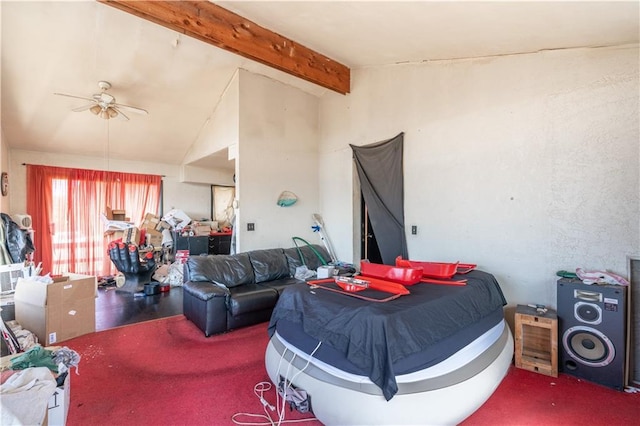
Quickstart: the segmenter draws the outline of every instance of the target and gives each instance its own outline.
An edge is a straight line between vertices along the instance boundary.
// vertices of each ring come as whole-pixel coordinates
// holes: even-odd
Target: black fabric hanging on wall
[[[404,224],[403,156],[403,132],[391,139],[364,146],[357,146],[351,145],[364,199],[367,206],[370,219],[384,264],[393,265],[397,256],[407,259],[408,255]]]

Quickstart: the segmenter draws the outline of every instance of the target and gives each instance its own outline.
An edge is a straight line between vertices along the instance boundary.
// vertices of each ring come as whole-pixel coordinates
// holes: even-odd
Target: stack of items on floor
[[[151,213],[146,214],[140,226],[136,227],[134,223],[130,221],[123,210],[112,210],[108,207],[106,213],[102,215],[103,222],[105,229],[105,234],[111,242],[122,242],[136,245],[141,249],[161,251],[164,245],[170,245],[171,241],[171,236],[170,231],[172,227],[170,224]],[[165,235],[165,231],[168,232],[168,241]]]
[[[0,394],[1,410],[0,424],[6,425],[13,424],[20,424],[29,425],[34,424],[65,425],[67,417],[70,399],[70,379],[69,372],[72,367],[76,367],[76,374],[80,358],[78,353],[66,347],[54,347],[46,348],[34,343],[31,348],[24,352],[8,356],[2,357],[0,363]]]
[[[170,287],[167,270],[157,271],[159,264],[169,262],[169,254],[172,244],[171,225],[154,214],[147,213],[139,228],[127,220],[125,212],[107,209],[107,214],[103,215],[103,221],[105,225],[105,234],[109,239],[109,255],[114,265],[119,272],[117,276],[100,277],[99,283],[105,287],[115,285],[118,291],[140,295],[150,295],[169,290]],[[182,276],[173,279],[176,285],[181,284]]]
[[[15,289],[15,319],[1,321],[3,355],[0,359],[0,391],[1,411],[0,424],[34,424],[65,425],[68,411],[70,394],[69,368],[79,365],[80,355],[67,347],[49,345],[95,331],[95,311],[96,277],[73,275],[52,279],[48,276],[19,277]]]
[[[181,210],[173,209],[162,217],[147,212],[139,228],[130,222],[124,211],[107,209],[107,213],[102,215],[106,234],[110,240],[109,253],[112,261],[120,273],[118,276],[100,277],[99,283],[106,287],[116,285],[117,291],[132,293],[136,295],[150,295],[169,290],[170,286],[181,286],[183,282],[183,258],[173,259],[172,249],[174,244],[172,232],[186,233],[188,235],[206,235],[219,231],[217,222],[207,221],[194,221]]]
[[[205,220],[199,221],[193,220],[181,210],[173,209],[161,217],[148,212],[138,227],[126,217],[125,211],[107,209],[106,213],[102,215],[105,231],[110,241],[121,242],[138,246],[142,250],[159,250],[173,246],[172,231],[184,236],[198,236],[209,235],[213,233],[224,232],[230,233],[231,229],[228,223],[221,224],[215,221]]]
[[[33,256],[34,249],[30,218],[22,217],[22,221],[18,223],[5,213],[0,213],[0,310],[4,310],[2,317],[8,319],[15,319],[13,294],[19,277],[28,277],[41,274],[41,265],[34,265]],[[1,354],[5,354],[6,347],[3,343]],[[15,215],[17,219],[25,215]]]

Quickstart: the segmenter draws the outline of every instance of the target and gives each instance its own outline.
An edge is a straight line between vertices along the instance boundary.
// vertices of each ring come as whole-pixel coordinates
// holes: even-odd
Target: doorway
[[[361,212],[361,223],[367,229],[361,229],[366,243],[366,250],[362,251],[361,256],[366,256],[372,261],[374,246],[378,249],[382,264],[394,265],[396,257],[408,258],[404,227],[403,141],[404,134],[400,133],[392,139],[372,144],[361,146],[350,144],[360,185],[362,205]],[[366,207],[366,213],[362,212]],[[376,244],[371,243],[375,239]]]
[[[361,249],[362,259],[366,259],[373,263],[377,263],[381,264],[383,263],[377,240],[371,223],[367,206],[365,202],[362,191],[360,195],[361,203]]]

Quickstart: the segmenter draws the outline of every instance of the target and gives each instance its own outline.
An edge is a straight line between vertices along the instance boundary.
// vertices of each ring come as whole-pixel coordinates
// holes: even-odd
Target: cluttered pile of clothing
[[[42,424],[47,414],[50,399],[57,389],[65,386],[71,368],[75,366],[77,374],[80,357],[78,353],[66,347],[45,348],[36,344],[27,351],[8,357],[2,357],[0,383],[0,399],[2,406],[0,424]]]

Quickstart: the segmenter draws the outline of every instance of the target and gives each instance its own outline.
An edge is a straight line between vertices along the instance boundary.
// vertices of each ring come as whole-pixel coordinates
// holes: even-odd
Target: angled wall
[[[239,229],[238,251],[276,247],[289,247],[293,246],[292,237],[296,236],[315,243],[320,242],[311,229],[312,222],[311,217],[318,209],[318,98],[302,91],[269,78],[241,70],[239,105],[240,117],[238,153],[236,162],[238,210],[237,215],[237,225]],[[280,207],[276,203],[281,191],[290,190],[298,196],[297,203],[289,207]],[[247,231],[247,223],[255,223],[255,231]]]

